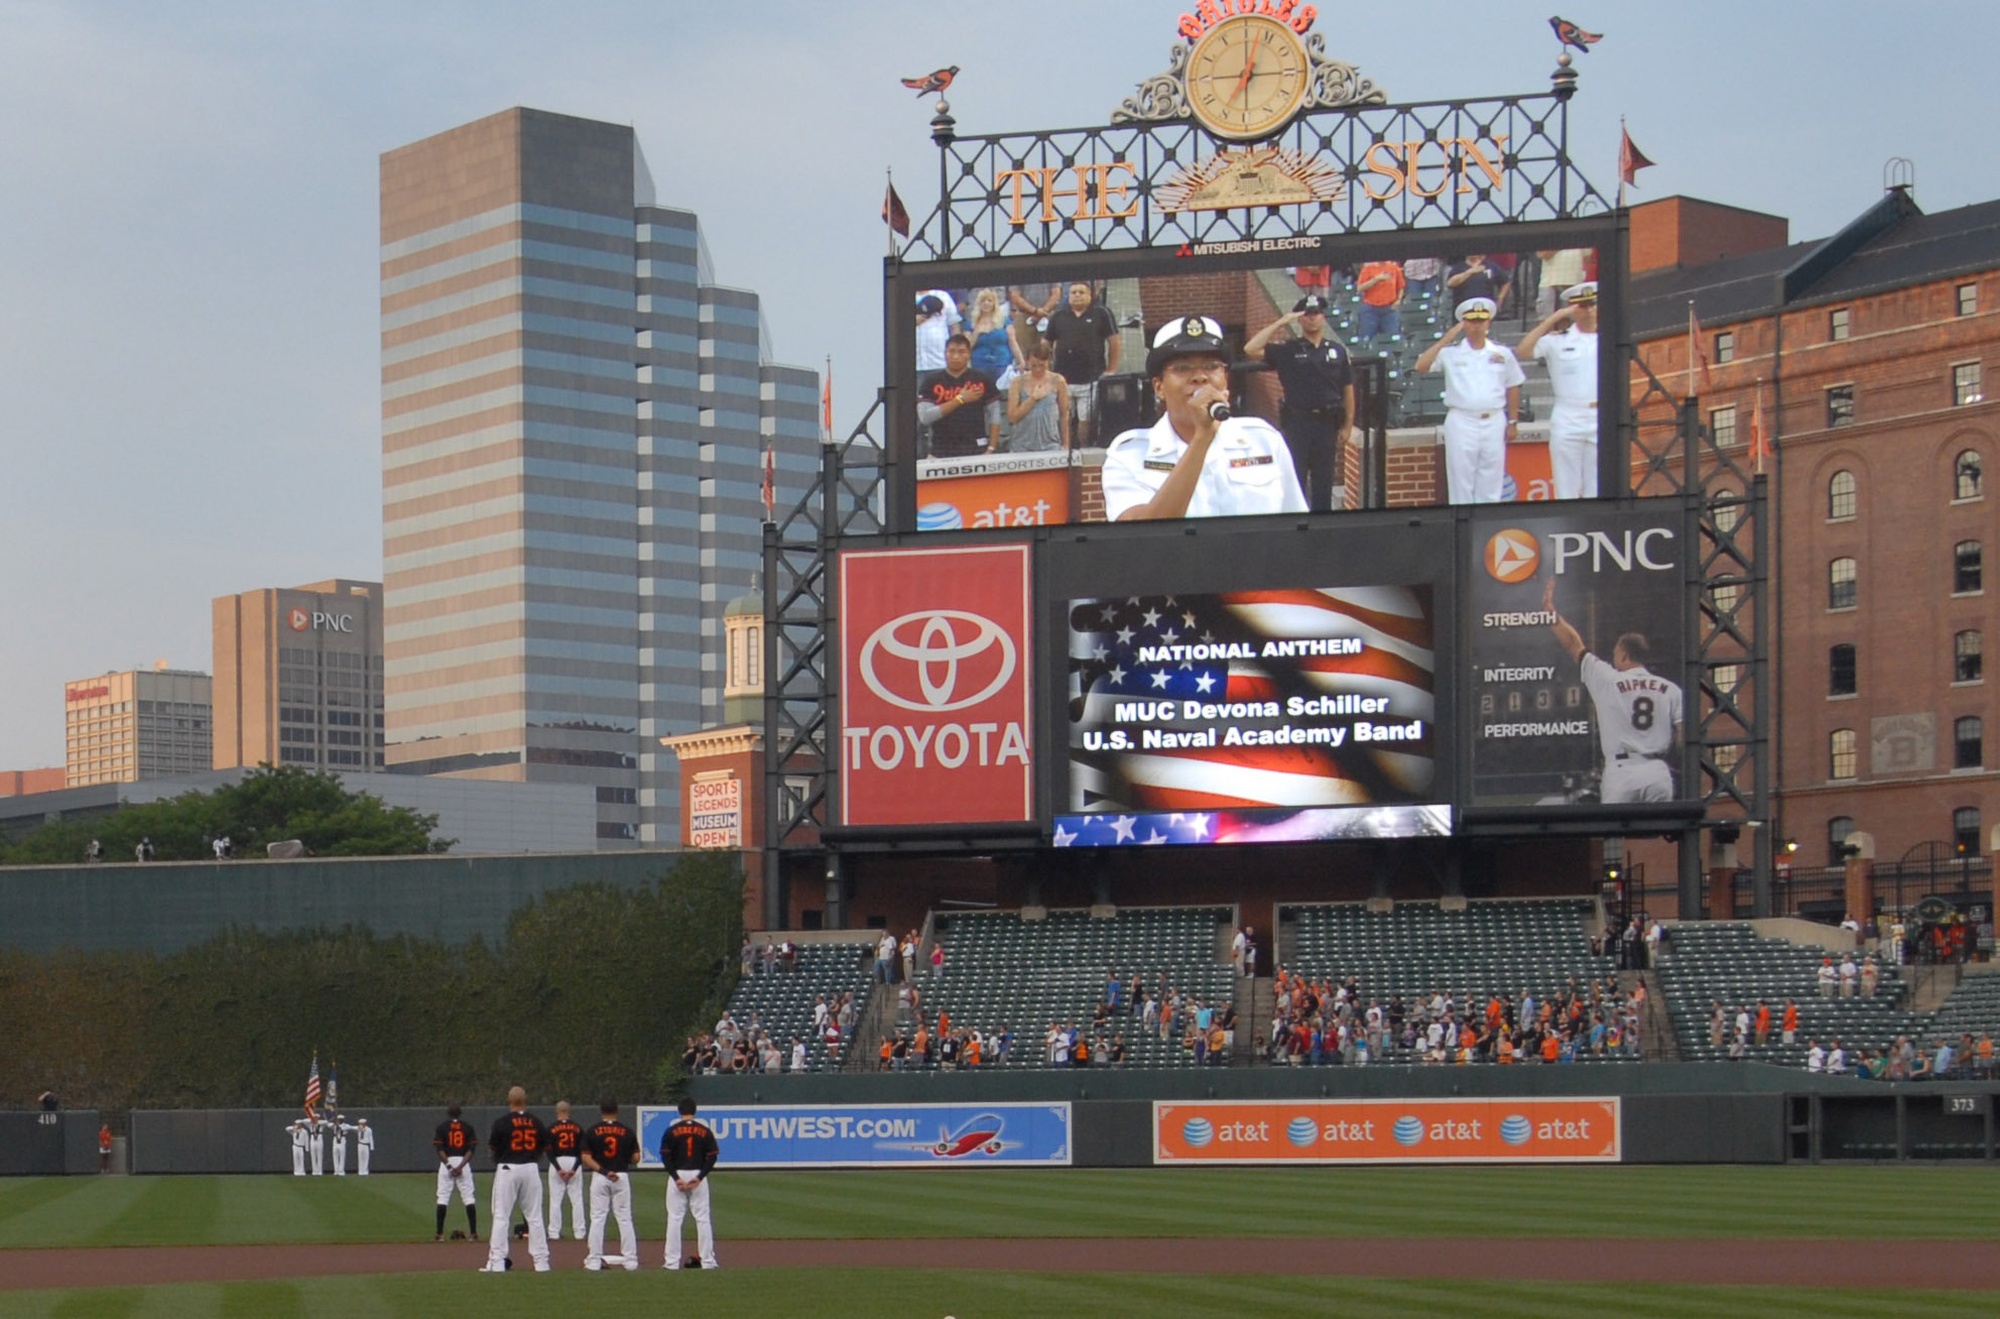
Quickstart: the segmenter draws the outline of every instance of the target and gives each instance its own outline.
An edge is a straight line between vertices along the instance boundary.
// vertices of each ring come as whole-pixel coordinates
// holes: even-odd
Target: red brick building
[[[2000,541],[1988,480],[2000,462],[2000,411],[1983,385],[1988,363],[2000,368],[2000,201],[1926,216],[1904,189],[1897,189],[1826,240],[1787,244],[1784,220],[1679,197],[1633,209],[1630,324],[1647,367],[1677,396],[1693,391],[1719,445],[1749,454],[1757,428],[1772,441],[1766,471],[1773,521],[1767,609],[1775,705],[1770,764],[1776,840],[1797,840],[1793,862],[1802,880],[1832,875],[1851,834],[1882,874],[1900,867],[1914,885],[1903,893],[1990,891],[1985,869],[2000,814],[2000,774],[1989,738],[1997,712],[1982,653],[2000,626],[1983,559]],[[1656,890],[1672,871],[1672,857],[1641,849]],[[1709,369],[1690,371],[1688,305],[1700,320],[1696,344]],[[1838,888],[1804,883],[1798,896],[1840,903]]]

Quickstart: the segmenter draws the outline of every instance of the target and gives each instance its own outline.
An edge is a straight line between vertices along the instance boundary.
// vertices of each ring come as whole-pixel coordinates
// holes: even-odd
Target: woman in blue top
[[[986,406],[988,431],[1000,430],[1002,438],[998,448],[1005,449],[1005,393],[1022,361],[1022,353],[1007,307],[998,290],[986,287],[977,291],[973,301],[973,318],[967,330],[973,341],[971,365],[995,382],[997,390]]]

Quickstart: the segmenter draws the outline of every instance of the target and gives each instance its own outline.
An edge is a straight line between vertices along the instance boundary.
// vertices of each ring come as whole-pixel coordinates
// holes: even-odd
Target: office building
[[[770,364],[757,295],[717,285],[693,213],[661,206],[631,128],[516,108],[385,154],[381,168],[386,763],[390,771],[590,784],[603,845],[673,845],[680,835],[678,765],[657,739],[719,720],[724,701],[719,645],[724,604],[753,585],[761,566],[761,456],[767,442],[775,451],[779,503],[797,499],[817,467],[817,374]]]
[[[211,762],[211,677],[205,673],[169,669],[163,660],[154,669],[111,672],[65,683],[66,762],[65,783],[70,788],[143,780],[209,770]]]
[[[271,588],[216,598],[212,603],[214,670],[214,769],[271,764],[362,774],[384,768],[383,659],[380,584],[337,579],[291,588]]]

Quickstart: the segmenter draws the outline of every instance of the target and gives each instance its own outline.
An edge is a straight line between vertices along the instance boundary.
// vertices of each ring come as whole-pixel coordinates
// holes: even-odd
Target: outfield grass
[[[1790,1166],[1377,1168],[1351,1169],[1241,1168],[920,1172],[773,1172],[717,1176],[713,1193],[719,1235],[740,1238],[879,1238],[1172,1236],[1371,1236],[1416,1238],[1465,1236],[1989,1239],[2000,1236],[2000,1178],[1983,1166]],[[434,1176],[414,1175],[305,1179],[273,1176],[11,1179],[0,1182],[0,1247],[375,1242],[427,1239],[433,1226]],[[636,1218],[642,1238],[657,1240],[663,1231],[663,1174],[640,1175]],[[462,1227],[464,1215],[454,1203],[448,1224]]]
[[[342,1319],[428,1319],[443,1315],[471,1315],[483,1319],[548,1319],[552,1314],[587,1313],[599,1319],[654,1319],[670,1311],[717,1319],[807,1315],[813,1319],[884,1319],[888,1316],[970,1319],[1036,1319],[1056,1315],[1142,1316],[1146,1319],[1184,1319],[1215,1315],[1371,1319],[1420,1315],[1491,1319],[1603,1319],[1607,1314],[1659,1319],[1768,1319],[1780,1315],[1810,1315],[1818,1319],[1874,1319],[1886,1313],[1925,1319],[1993,1314],[1991,1297],[1933,1292],[1878,1293],[1824,1289],[1628,1286],[1533,1283],[1468,1283],[1224,1276],[761,1270],[754,1273],[680,1274],[418,1275],[32,1293],[0,1293],[0,1319],[212,1319],[338,1316]]]

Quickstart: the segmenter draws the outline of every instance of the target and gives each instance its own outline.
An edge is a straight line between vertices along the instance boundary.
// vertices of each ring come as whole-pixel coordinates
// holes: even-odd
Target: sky
[[[1099,125],[1140,80],[1165,69],[1182,5],[1171,0],[1011,0],[1006,5],[754,3],[354,0],[315,6],[234,0],[118,3],[0,0],[0,636],[0,770],[62,764],[64,680],[140,665],[210,668],[210,600],[239,590],[380,575],[378,159],[383,152],[518,104],[634,126],[664,204],[698,213],[719,282],[759,292],[777,360],[816,369],[832,358],[837,428],[858,422],[880,381],[884,168],[920,223],[935,200],[930,105],[898,80],[956,63],[952,110],[963,134]],[[1651,159],[1633,201],[1683,194],[1789,216],[1794,240],[1826,235],[1873,203],[1889,156],[1914,160],[1918,203],[1933,212],[2000,196],[1986,82],[2000,17],[1991,0],[1927,0],[1919,5],[1562,2],[1564,16],[1606,36],[1584,57],[1571,123],[1576,161],[1603,194],[1613,193],[1619,116]],[[1315,31],[1397,102],[1543,91],[1554,65],[1549,0],[1405,0],[1391,7],[1321,0]]]

